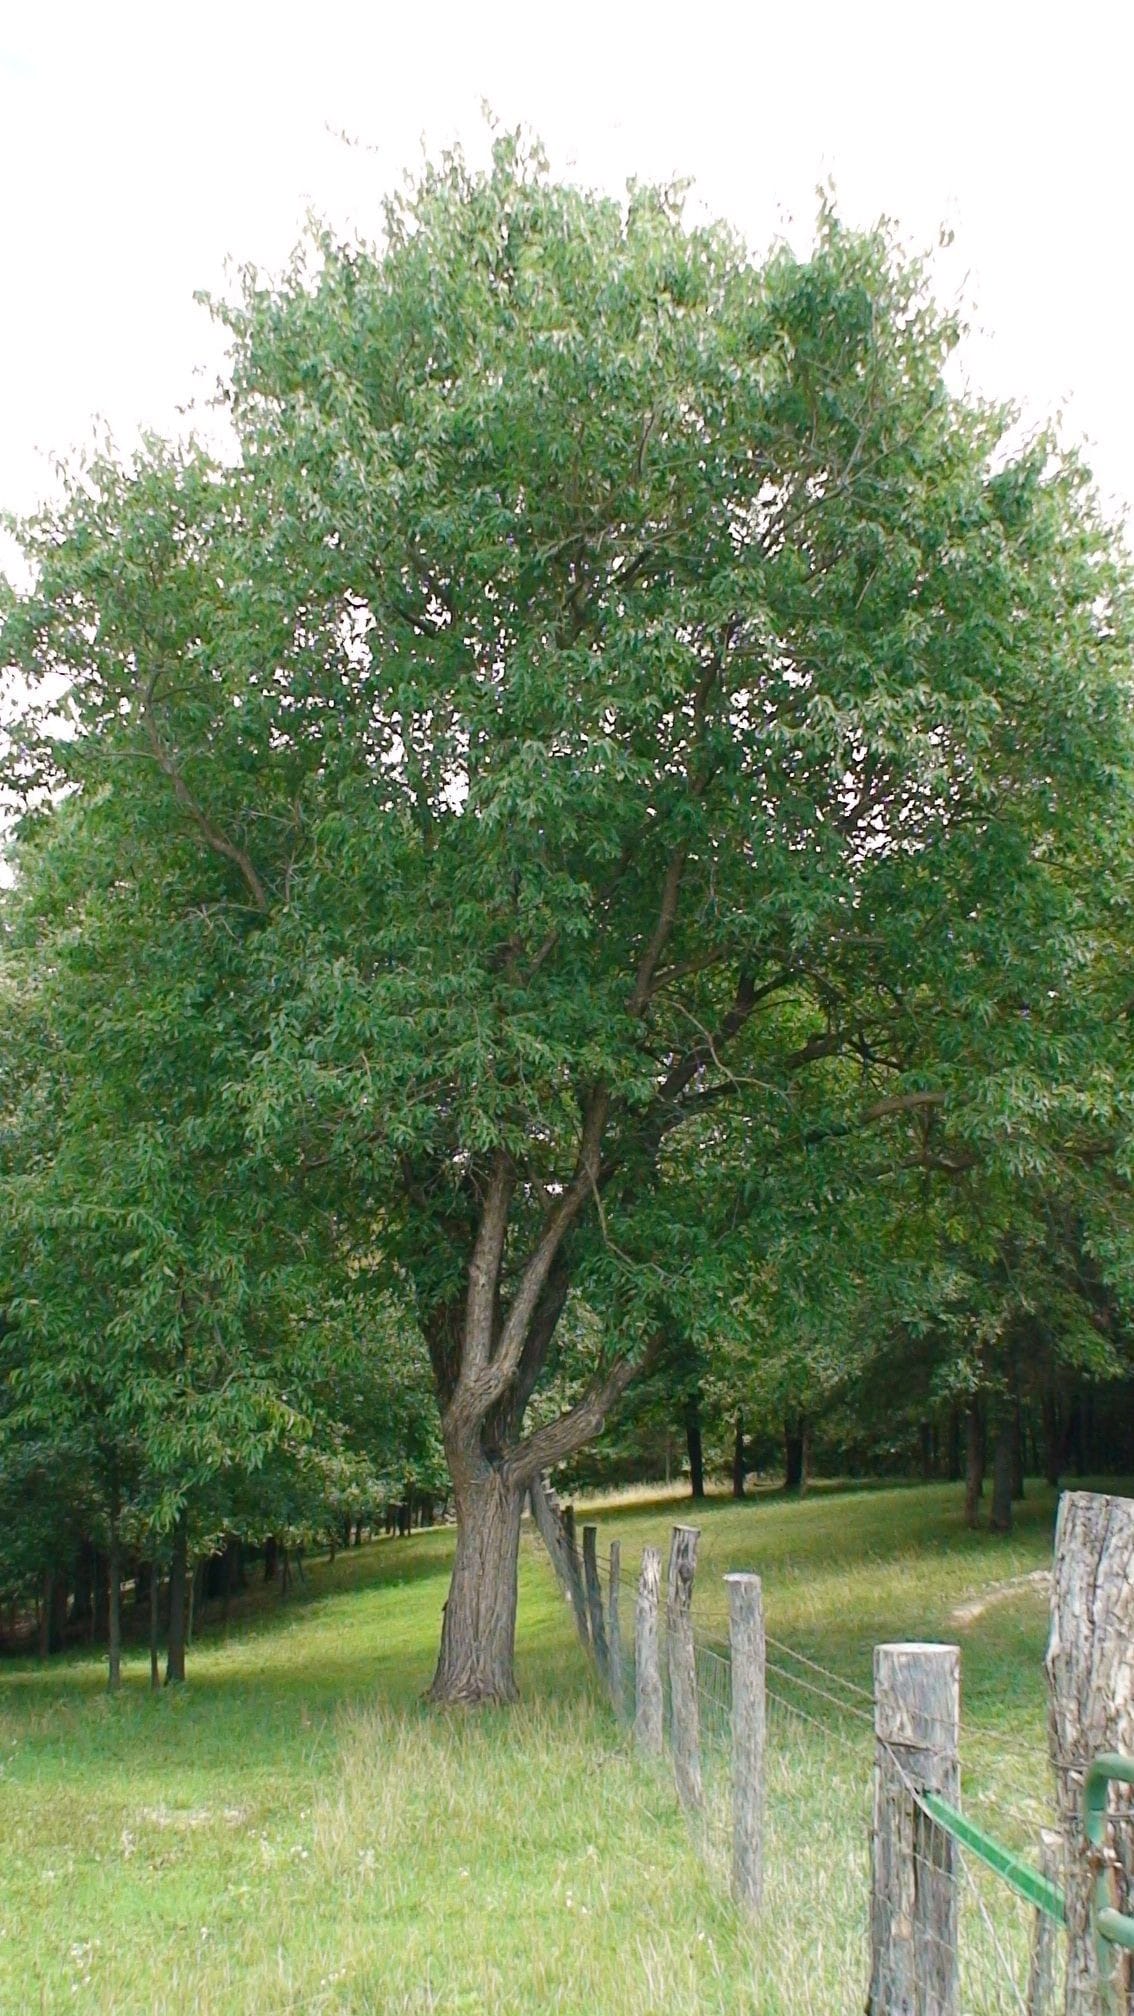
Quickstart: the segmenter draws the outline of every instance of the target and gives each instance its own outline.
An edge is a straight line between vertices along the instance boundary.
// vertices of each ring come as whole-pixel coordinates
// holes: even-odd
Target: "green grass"
[[[560,2012],[560,2016],[808,2015],[861,2008],[869,1728],[772,1674],[768,1920],[752,1932],[727,1902],[722,1776],[707,1697],[710,1811],[700,1844],[690,1838],[665,1772],[637,1763],[599,1698],[546,1565],[533,1544],[523,1554],[518,1665],[524,1705],[508,1713],[443,1716],[423,1709],[447,1581],[451,1531],[371,1546],[308,1568],[308,1589],[288,1605],[254,1595],[225,1628],[207,1627],[192,1650],[188,1687],[150,1696],[142,1656],[131,1656],[121,1696],[106,1698],[101,1662],[87,1656],[0,1666],[0,2010],[275,2016],[275,2012]],[[953,1486],[700,1508],[699,1616],[708,1633],[722,1628],[724,1569],[751,1566],[764,1574],[769,1631],[864,1687],[877,1638],[945,1635],[963,1642],[970,1793],[1029,1837],[1042,1814],[1044,1600],[1029,1586],[961,1628],[949,1620],[959,1602],[1049,1560],[1053,1500],[1035,1489],[1009,1542],[965,1534]],[[687,1508],[663,1499],[596,1510],[601,1545],[618,1536],[627,1566]]]

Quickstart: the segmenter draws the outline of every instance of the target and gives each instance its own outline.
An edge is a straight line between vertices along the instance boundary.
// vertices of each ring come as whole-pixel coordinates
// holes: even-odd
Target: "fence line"
[[[1075,1885],[1088,1865],[1084,1819],[1074,1796],[1086,1766],[1061,1759],[1055,1796],[1014,1804],[987,1774],[994,1757],[1026,1761],[1034,1775],[1039,1754],[960,1723],[958,1648],[901,1646],[877,1649],[873,1691],[763,1630],[758,1577],[729,1577],[730,1636],[700,1628],[693,1606],[697,1529],[674,1528],[667,1603],[661,1602],[659,1554],[636,1581],[623,1566],[618,1542],[603,1553],[593,1524],[582,1532],[589,1638],[616,1715],[633,1724],[639,1750],[673,1752],[676,1784],[698,1848],[715,1873],[728,1872],[737,1902],[757,1913],[766,1879],[782,1896],[784,1853],[799,1861],[799,1801],[809,1802],[811,1837],[836,1840],[835,1852],[859,1869],[857,1841],[872,1837],[875,1901],[868,1915],[865,1868],[853,1904],[820,1933],[838,1945],[843,1970],[824,2010],[862,2010],[862,1985],[852,1955],[865,1948],[868,1916],[875,1931],[869,2016],[1053,2016],[1134,2016],[1134,1981],[1115,1942],[1134,1940],[1134,1923],[1117,1909],[1134,1893],[1134,1840],[1121,1832],[1133,1816],[1121,1791],[1092,1823],[1100,1837],[1089,1864],[1095,1915],[1074,1924]],[[1101,1533],[1098,1578],[1110,1606],[1080,1621],[1064,1599],[1063,1638],[1081,1628],[1093,1648],[1075,1678],[1084,1724],[1134,1748],[1134,1654],[1134,1509],[1130,1506],[1126,1581],[1115,1567],[1114,1519],[1095,1520],[1089,1503],[1077,1515],[1080,1529]],[[973,1794],[1018,1841],[1039,1857],[1047,1882],[971,1817]],[[1066,1857],[1069,1932],[1053,1923],[1062,1908],[1058,1847]],[[643,1720],[642,1658],[653,1659],[656,1693]],[[1099,1701],[1097,1670],[1108,1672],[1115,1701]],[[1063,1567],[1063,1581],[1078,1592],[1096,1583]],[[636,1616],[633,1646],[622,1636],[619,1619],[631,1609]],[[966,1811],[958,1810],[965,1753],[978,1781],[965,1770]],[[1037,1811],[1059,1820],[1061,1836],[1037,1824]],[[1099,1869],[1114,1875],[1102,1911]],[[1052,1722],[1074,1720],[1066,1704],[1057,1699]],[[871,1791],[874,1818],[858,1832]],[[917,1758],[925,1758],[927,1782],[917,1779]]]

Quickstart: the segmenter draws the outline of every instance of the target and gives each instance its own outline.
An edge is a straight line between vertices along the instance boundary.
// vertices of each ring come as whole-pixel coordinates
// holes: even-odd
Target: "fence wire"
[[[875,1748],[873,1693],[802,1650],[766,1634],[764,1908],[754,1938],[784,1942],[791,1963],[793,1928],[806,1925],[807,1970],[814,1990],[801,1981],[796,2007],[830,2016],[862,2016],[869,1938],[870,1864]],[[913,1855],[918,1879],[950,1882],[957,1944],[942,1942],[936,1965],[959,1964],[959,2016],[1052,2016],[1063,2007],[1067,1941],[1062,1928],[1046,1920],[978,1857],[943,1834],[907,1779],[911,1801],[920,1811]],[[693,1618],[694,1669],[703,1805],[689,1817],[694,1841],[714,1880],[727,1889],[732,1869],[732,1675],[729,1639],[700,1626]],[[966,1724],[960,1739],[964,1810],[1007,1846],[1035,1862],[1042,1828],[1059,1825],[1054,1788],[1036,1782],[1037,1753]],[[636,1574],[619,1563],[617,1585],[619,1687],[622,1721],[629,1726],[634,1717]],[[666,1751],[672,1747],[672,1702],[664,1586],[657,1613]],[[608,1553],[596,1554],[609,1621],[612,1563]],[[941,1733],[953,1740],[955,1728],[943,1724]],[[927,1949],[923,1965],[935,1967]]]

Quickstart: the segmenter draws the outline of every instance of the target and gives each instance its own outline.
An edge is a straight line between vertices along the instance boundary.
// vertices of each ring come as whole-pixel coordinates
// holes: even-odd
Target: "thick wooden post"
[[[1131,1956],[1114,1947],[1101,1973],[1092,1930],[1092,1907],[1097,1877],[1097,1853],[1086,1840],[1083,1817],[1083,1778],[1090,1763],[1102,1753],[1134,1754],[1134,1500],[1099,1493],[1065,1492],[1060,1500],[1056,1532],[1049,1643],[1046,1658],[1049,1687],[1049,1730],[1065,1856],[1065,1895],[1069,1931],[1065,2016],[1096,2016],[1108,2008],[1125,2015],[1134,2008]],[[1113,1904],[1126,1913],[1134,1912],[1134,1824],[1111,1829],[1104,1850]],[[1131,1793],[1117,1786],[1111,1792],[1111,1812],[1131,1813]]]
[[[735,1902],[754,1913],[760,1909],[763,1897],[764,1765],[765,1731],[765,1643],[761,1581],[758,1575],[737,1573],[726,1575],[730,1618],[733,1830],[732,1891]]]
[[[661,1557],[659,1548],[647,1546],[643,1552],[635,1609],[635,1713],[634,1730],[637,1747],[647,1755],[661,1756],[663,1748],[663,1695],[660,1669],[658,1633]]]
[[[598,1671],[603,1681],[609,1684],[609,1661],[601,1587],[597,1562],[597,1527],[591,1523],[583,1526],[583,1568],[592,1647]]]
[[[1059,1929],[1056,1923],[1047,1913],[1037,1910],[1035,1914],[1027,1996],[1027,2016],[1055,2016],[1055,1974]],[[1054,1830],[1044,1828],[1041,1832],[1039,1862],[1040,1874],[1058,1888],[1063,1884],[1062,1836]]]
[[[960,1652],[956,1646],[932,1644],[890,1644],[875,1647],[874,1678],[876,1744],[872,1841],[871,1962],[868,2016],[956,2016],[959,2009],[957,1895],[959,1875],[955,1843],[920,1808],[916,1795],[934,1791],[956,1806],[959,1799],[959,1758]]]
[[[699,1528],[678,1525],[673,1528],[669,1563],[667,1602],[667,1632],[672,1726],[671,1733],[676,1788],[683,1806],[690,1812],[702,1810],[704,1800],[700,1756],[699,1723],[691,1607]]]
[[[621,1720],[624,1713],[623,1661],[619,1610],[620,1592],[620,1543],[615,1539],[610,1546],[607,1622],[607,1634],[610,1694],[614,1714]]]

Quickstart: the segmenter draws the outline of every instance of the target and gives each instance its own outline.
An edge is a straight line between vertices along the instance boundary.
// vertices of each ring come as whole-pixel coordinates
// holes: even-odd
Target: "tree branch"
[[[679,889],[686,858],[686,849],[678,848],[671,857],[666,871],[657,923],[639,967],[629,1004],[630,1014],[639,1016],[649,1002],[654,976],[676,919]]]
[[[596,1379],[578,1401],[555,1420],[535,1430],[507,1456],[504,1466],[507,1475],[516,1482],[529,1485],[541,1472],[568,1458],[601,1431],[606,1413],[634,1379],[646,1370],[656,1354],[660,1340],[654,1339],[642,1361],[621,1359],[603,1376]]]
[[[503,1150],[498,1150],[493,1164],[470,1264],[462,1370],[474,1375],[488,1363],[492,1344],[498,1284],[514,1180],[510,1159]]]
[[[609,1092],[601,1086],[590,1095],[585,1114],[575,1174],[549,1216],[544,1232],[522,1273],[494,1353],[487,1365],[466,1344],[465,1361],[451,1408],[462,1427],[483,1421],[489,1410],[502,1398],[518,1369],[529,1332],[563,1238],[593,1194],[599,1173],[601,1145],[609,1110]]]
[[[223,835],[193,798],[181,774],[162,743],[148,709],[143,707],[142,716],[151,751],[160,768],[171,783],[176,800],[190,816],[210,849],[237,867],[258,911],[263,914],[269,909],[267,895],[248,853]]]

